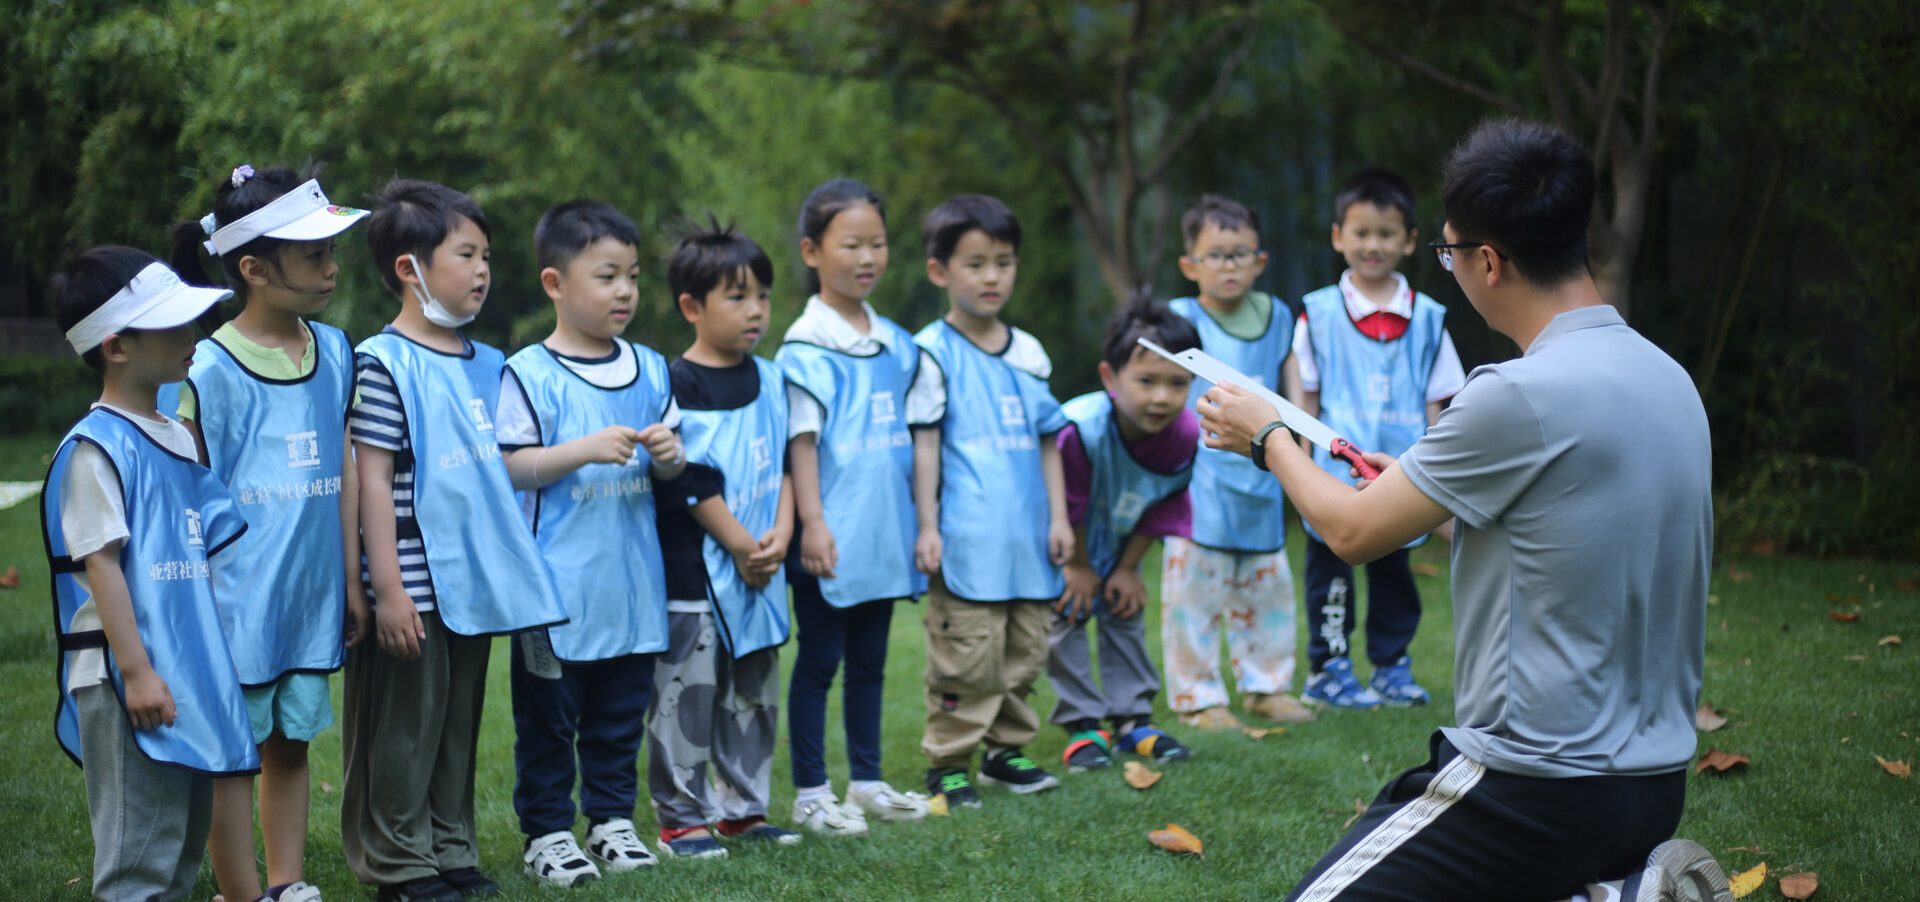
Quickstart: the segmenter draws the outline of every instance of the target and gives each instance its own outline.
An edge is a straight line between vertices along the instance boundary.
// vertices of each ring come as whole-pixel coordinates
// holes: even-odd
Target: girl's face
[[[285,313],[303,317],[316,315],[328,305],[336,284],[338,269],[334,254],[335,244],[333,237],[311,241],[288,242],[281,246],[271,260],[251,257],[241,259],[240,268],[248,284],[248,303],[260,302]]]
[[[423,260],[426,269],[420,274],[428,291],[451,314],[457,317],[469,317],[476,314],[484,304],[490,287],[490,244],[486,234],[476,223],[465,217],[458,217],[457,222],[427,260]]]
[[[832,218],[817,244],[808,238],[802,238],[801,247],[804,262],[818,273],[822,298],[857,304],[868,297],[887,267],[888,252],[885,222],[879,210],[870,203],[860,202],[841,211]]]

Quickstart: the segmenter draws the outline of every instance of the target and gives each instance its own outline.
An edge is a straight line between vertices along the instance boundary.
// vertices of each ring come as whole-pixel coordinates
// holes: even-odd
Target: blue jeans
[[[823,598],[818,581],[796,565],[788,568],[799,641],[789,688],[788,713],[793,780],[797,788],[828,784],[825,756],[827,693],[844,659],[843,710],[851,780],[881,780],[881,717],[886,654],[894,600],[869,601],[844,609],[834,607]]]

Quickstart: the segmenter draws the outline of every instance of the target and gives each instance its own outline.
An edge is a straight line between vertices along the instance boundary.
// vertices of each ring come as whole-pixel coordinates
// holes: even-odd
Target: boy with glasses
[[[1294,669],[1295,626],[1293,581],[1284,551],[1285,531],[1282,495],[1278,484],[1243,457],[1202,447],[1194,464],[1191,485],[1193,508],[1190,534],[1165,538],[1162,585],[1162,637],[1169,705],[1185,724],[1206,729],[1237,729],[1219,668],[1221,628],[1224,622],[1235,680],[1246,711],[1275,722],[1309,721],[1313,716],[1290,692]],[[1197,284],[1196,295],[1170,301],[1171,310],[1195,323],[1203,350],[1274,388],[1298,381],[1290,352],[1295,322],[1289,310],[1271,295],[1251,290],[1268,257],[1260,248],[1258,219],[1246,206],[1226,198],[1207,194],[1182,217],[1186,254],[1178,261],[1183,275]]]

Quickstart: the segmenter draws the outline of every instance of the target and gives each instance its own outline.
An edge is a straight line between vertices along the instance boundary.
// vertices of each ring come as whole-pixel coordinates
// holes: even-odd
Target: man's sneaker
[[[861,781],[849,786],[841,809],[872,816],[879,819],[890,821],[905,821],[920,820],[927,816],[929,810],[926,798],[917,793],[901,793],[882,781]]]
[[[1002,748],[989,753],[983,762],[979,772],[980,783],[988,785],[1003,785],[1017,794],[1031,794],[1054,788],[1059,785],[1058,779],[1037,765],[1016,748]]]
[[[1310,678],[1302,697],[1307,704],[1325,705],[1336,708],[1369,710],[1378,708],[1384,701],[1375,691],[1361,684],[1353,674],[1351,661],[1344,656],[1328,659],[1323,669]]]
[[[945,796],[949,810],[960,807],[981,808],[982,804],[966,770],[962,768],[934,768],[929,770],[926,776],[926,785],[931,796]]]
[[[457,902],[463,897],[459,891],[436,875],[431,875],[380,887],[377,894],[378,902]]]
[[[609,872],[626,872],[654,866],[658,860],[635,832],[631,819],[613,818],[592,827],[588,832],[587,853]]]
[[[1622,889],[1621,898],[1627,902],[1730,902],[1734,899],[1726,875],[1709,851],[1691,840],[1675,839],[1658,845],[1649,856],[1645,869],[1639,874],[1628,878]]]
[[[276,893],[271,893],[272,902],[322,902],[322,895],[318,887],[304,881],[296,881],[283,887]]]
[[[793,804],[792,819],[800,828],[808,832],[826,836],[848,837],[863,836],[868,833],[868,825],[859,809],[839,805],[830,793],[808,799],[796,799]]]
[[[523,854],[524,869],[527,876],[546,886],[559,887],[580,886],[600,878],[600,871],[580,848],[572,834],[567,831],[558,831],[530,839]]]
[[[1271,722],[1282,723],[1307,722],[1315,720],[1315,714],[1292,695],[1285,693],[1247,693],[1242,700],[1243,707],[1248,713]]]
[[[707,832],[707,828],[703,825],[683,828],[660,828],[657,846],[662,856],[691,859],[728,858],[729,852],[710,834],[695,837],[690,834]]]
[[[1190,750],[1175,739],[1147,722],[1141,721],[1134,724],[1131,729],[1119,734],[1117,744],[1118,749],[1155,761],[1170,761],[1186,759],[1191,756]]]
[[[1109,752],[1113,739],[1108,732],[1099,728],[1098,721],[1080,721],[1071,725],[1069,741],[1061,757],[1069,775],[1110,767],[1113,762]]]
[[[1429,693],[1416,682],[1411,672],[1410,658],[1404,655],[1390,665],[1376,668],[1369,681],[1369,687],[1377,693],[1385,703],[1396,706],[1415,706],[1428,704],[1431,699]]]
[[[488,897],[501,895],[501,888],[499,884],[488,877],[476,867],[464,867],[441,872],[438,876],[441,881],[452,888],[463,898]]]
[[[1181,713],[1177,717],[1183,725],[1204,730],[1238,730],[1244,728],[1241,722],[1226,706],[1214,706],[1197,711]]]
[[[764,817],[756,816],[746,818],[723,820],[715,824],[715,831],[721,838],[745,840],[753,842],[777,845],[793,845],[803,841],[800,834],[772,825]]]

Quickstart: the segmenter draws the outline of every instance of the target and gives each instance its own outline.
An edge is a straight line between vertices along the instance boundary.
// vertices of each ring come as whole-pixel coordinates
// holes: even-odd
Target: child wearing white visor
[[[191,283],[231,285],[245,302],[237,314],[200,343],[173,409],[198,439],[206,463],[233,492],[251,528],[213,579],[261,758],[259,797],[261,831],[266,851],[267,897],[278,902],[314,902],[320,891],[302,880],[309,805],[308,744],[333,721],[327,674],[341,669],[345,650],[365,636],[370,610],[360,583],[357,496],[345,422],[352,395],[353,350],[344,331],[310,320],[326,308],[335,286],[334,237],[370,214],[331,203],[317,182],[285,168],[256,169],[244,164],[221,175],[208,216],[173,228],[172,265]],[[259,896],[249,816],[213,825],[213,863],[223,886],[238,885]],[[216,785],[216,795],[236,794],[220,811],[251,814],[252,780],[232,780]],[[201,251],[218,256],[224,281],[208,275]]]
[[[103,378],[100,399],[62,440],[49,471],[42,515],[55,599],[60,654],[57,735],[66,752],[83,766],[94,846],[93,898],[184,898],[195,883],[215,811],[214,782],[259,771],[259,758],[215,598],[210,563],[248,527],[225,485],[197,461],[192,434],[157,408],[158,388],[185,377],[194,354],[194,320],[231,292],[189,286],[155,257],[132,248],[107,246],[83,252],[52,284],[58,320],[74,349]],[[259,897],[245,888],[221,881],[228,899]]]

